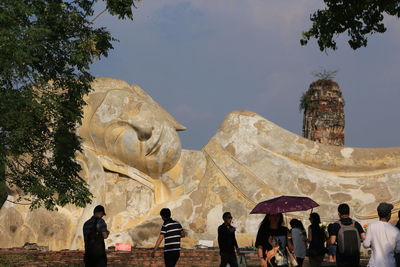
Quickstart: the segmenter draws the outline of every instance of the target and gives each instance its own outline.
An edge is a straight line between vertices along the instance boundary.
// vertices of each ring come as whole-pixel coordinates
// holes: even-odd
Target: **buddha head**
[[[99,155],[107,156],[117,164],[124,164],[139,170],[154,178],[158,177],[173,167],[180,158],[181,144],[177,131],[185,130],[185,127],[180,124],[137,85],[130,85],[123,81],[110,78],[97,78],[92,85],[92,92],[87,95],[85,99],[87,104],[84,108],[82,123],[79,129],[79,134],[83,139],[84,146]]]

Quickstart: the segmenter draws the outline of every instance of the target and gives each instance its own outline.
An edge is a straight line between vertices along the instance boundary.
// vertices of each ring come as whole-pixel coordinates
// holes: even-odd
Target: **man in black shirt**
[[[358,267],[360,264],[360,250],[359,252],[360,241],[365,239],[366,235],[361,225],[356,221],[351,219],[349,215],[350,213],[350,208],[347,204],[343,203],[338,206],[338,213],[340,220],[332,225],[329,232],[329,238],[328,245],[332,245],[337,244],[336,261],[338,267]],[[357,248],[355,252],[349,255],[340,252],[340,247],[342,246],[346,247],[350,243],[357,242]],[[349,229],[345,232],[351,231],[356,232],[356,236],[352,235],[354,240],[350,240],[352,236],[348,235],[349,239],[341,240],[340,239],[347,235],[340,231],[341,227],[345,227]]]
[[[231,226],[232,221],[232,217],[230,212],[225,212],[222,217],[225,222],[218,227],[218,242],[220,250],[221,262],[220,267],[225,267],[229,263],[231,267],[237,267],[238,265],[236,256],[235,252],[235,248],[238,249],[238,245],[235,236],[235,227]]]
[[[85,253],[84,257],[85,267],[107,267],[107,260],[104,239],[108,238],[109,234],[106,224],[102,217],[106,215],[104,207],[99,205],[94,208],[94,214],[89,220],[84,223],[83,230],[84,239],[85,247]]]
[[[400,209],[398,212],[398,219],[399,219],[396,225],[396,226],[400,231]]]

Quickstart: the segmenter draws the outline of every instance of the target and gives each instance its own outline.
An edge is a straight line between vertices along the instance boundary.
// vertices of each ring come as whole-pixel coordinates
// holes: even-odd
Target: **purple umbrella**
[[[308,197],[290,196],[281,196],[276,198],[275,198],[258,203],[249,214],[274,214],[290,212],[309,210],[320,205]]]

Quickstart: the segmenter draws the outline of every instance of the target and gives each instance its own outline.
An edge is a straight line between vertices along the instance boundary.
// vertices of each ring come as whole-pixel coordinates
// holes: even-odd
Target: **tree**
[[[96,27],[93,23],[94,4],[100,0],[1,0],[0,5],[0,183],[0,200],[4,198],[5,183],[10,187],[15,187],[28,197],[32,208],[43,206],[48,209],[53,209],[56,205],[63,206],[70,203],[82,207],[91,201],[91,195],[85,181],[79,177],[80,166],[75,160],[76,153],[81,151],[80,140],[76,133],[76,128],[82,117],[83,96],[90,91],[90,84],[93,78],[88,69],[94,60],[107,55],[115,40],[105,28]],[[121,19],[133,19],[132,10],[138,0],[101,0],[106,2],[106,10]]]
[[[302,34],[301,44],[306,45],[311,38],[316,38],[321,51],[328,49],[337,50],[337,45],[334,38],[346,31],[350,38],[348,42],[351,48],[356,49],[367,45],[367,36],[376,33],[384,33],[386,30],[383,20],[385,15],[400,17],[400,1],[398,0],[335,0],[324,0],[327,7],[312,14],[310,18],[313,24],[311,28]]]

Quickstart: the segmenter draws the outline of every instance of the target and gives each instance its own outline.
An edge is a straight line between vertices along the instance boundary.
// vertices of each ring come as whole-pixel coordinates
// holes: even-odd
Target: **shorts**
[[[336,256],[337,245],[331,245],[327,247],[328,251],[328,255],[332,256]]]

